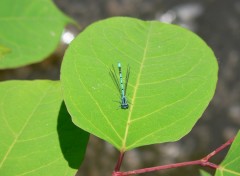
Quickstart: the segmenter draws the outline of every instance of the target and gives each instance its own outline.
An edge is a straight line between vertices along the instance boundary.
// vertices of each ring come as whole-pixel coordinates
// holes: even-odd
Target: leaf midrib
[[[132,103],[133,104],[134,104],[137,92],[139,85],[141,75],[143,68],[144,62],[146,58],[147,49],[149,44],[149,42],[152,26],[152,22],[150,22],[150,24],[149,29],[147,33],[146,46],[145,45],[143,55],[140,67],[138,76],[137,77],[136,84],[133,92]],[[126,143],[128,135],[129,128],[131,123],[129,122],[131,122],[131,118],[133,110],[133,106],[130,106],[130,108],[127,121],[126,126],[125,134],[123,140],[121,150],[122,151],[124,152],[126,149]]]

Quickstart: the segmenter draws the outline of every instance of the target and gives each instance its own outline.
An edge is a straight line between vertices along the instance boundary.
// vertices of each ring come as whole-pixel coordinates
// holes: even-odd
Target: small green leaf
[[[47,81],[10,81],[0,83],[0,156],[0,176],[13,176],[17,175],[32,176],[32,175],[36,176],[69,175],[73,175],[79,167],[83,159],[88,139],[88,134],[77,127],[73,124],[64,104],[62,102],[62,96],[59,82]]]
[[[56,48],[60,40],[60,37],[63,31],[64,27],[70,20],[57,9],[51,0],[20,0],[1,0],[0,3],[0,44],[6,47],[11,49],[11,53],[7,54],[0,58],[0,68],[10,68],[17,67],[33,63],[38,62],[44,59],[53,52]]]
[[[124,151],[132,149],[139,146],[178,140],[189,132],[205,110],[214,93],[217,80],[217,63],[214,55],[210,48],[197,36],[191,32],[185,29],[174,25],[162,23],[155,21],[143,21],[131,18],[115,17],[95,23],[89,27],[83,32],[72,42],[65,55],[61,71],[61,79],[64,93],[64,97],[66,104],[75,124],[85,130],[107,141],[115,146],[119,150]],[[122,67],[123,77],[125,77],[128,63],[130,66],[130,72],[129,83],[127,89],[127,96],[129,103],[129,109],[125,110],[120,108],[120,98],[119,93],[109,74],[109,69],[113,66],[117,69],[117,64],[120,60]]]
[[[215,174],[215,176],[239,176],[240,174],[240,132],[238,132],[238,133],[228,152],[225,159],[224,160],[220,165],[220,166],[217,170]]]
[[[211,174],[203,170],[200,170],[200,172],[201,176],[211,176]]]

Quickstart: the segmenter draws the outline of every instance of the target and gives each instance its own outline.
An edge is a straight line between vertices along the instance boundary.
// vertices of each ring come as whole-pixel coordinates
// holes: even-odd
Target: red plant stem
[[[216,149],[205,157],[202,159],[208,161],[209,159],[224,149],[228,146],[231,145],[235,138],[234,136],[233,138],[231,138],[225,143]]]
[[[153,167],[140,169],[131,171],[123,172],[119,172],[120,166],[121,165],[124,153],[120,153],[119,159],[116,166],[115,170],[112,175],[113,176],[127,176],[132,175],[139,174],[156,171],[173,168],[181,167],[185,166],[196,165],[207,166],[211,168],[215,169],[219,168],[217,167],[219,166],[213,163],[209,162],[209,159],[224,149],[228,146],[231,145],[234,140],[234,137],[230,139],[225,143],[212,152],[206,156],[199,160],[184,162],[179,163],[171,164],[160,166]]]
[[[119,171],[121,166],[124,155],[124,152],[120,152],[120,153],[117,163],[115,167],[115,170],[113,171],[118,172]]]
[[[196,161],[183,162],[179,163],[171,164],[160,166],[153,167],[140,169],[132,171],[123,172],[119,172],[115,173],[116,174],[112,176],[127,176],[132,175],[145,173],[150,172],[157,171],[161,170],[174,168],[186,166],[195,165],[199,165],[208,166],[212,168],[215,168],[215,170],[218,166],[212,163],[203,161],[204,160],[194,160]]]

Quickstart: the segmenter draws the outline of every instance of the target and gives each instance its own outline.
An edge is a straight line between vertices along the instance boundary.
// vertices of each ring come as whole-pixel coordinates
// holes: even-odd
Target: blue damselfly
[[[125,85],[123,84],[122,69],[120,61],[118,64],[119,75],[119,79],[118,77],[115,70],[115,68],[112,64],[112,69],[110,69],[110,75],[117,89],[120,94],[121,102],[120,100],[121,108],[124,109],[128,109],[129,105],[128,106],[128,101],[126,95],[127,88],[130,72],[130,68],[128,64],[126,74],[125,81]]]

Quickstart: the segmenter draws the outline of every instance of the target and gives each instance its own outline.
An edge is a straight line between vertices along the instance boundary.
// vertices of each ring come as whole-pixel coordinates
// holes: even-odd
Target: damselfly
[[[128,81],[130,73],[130,69],[129,65],[128,65],[126,73],[125,81],[125,85],[123,84],[122,69],[120,61],[118,64],[119,76],[119,80],[117,75],[116,73],[115,68],[112,64],[112,69],[110,69],[110,75],[114,82],[114,83],[120,94],[121,102],[120,100],[121,108],[124,109],[128,109],[129,105],[128,106],[128,101],[126,95]]]

